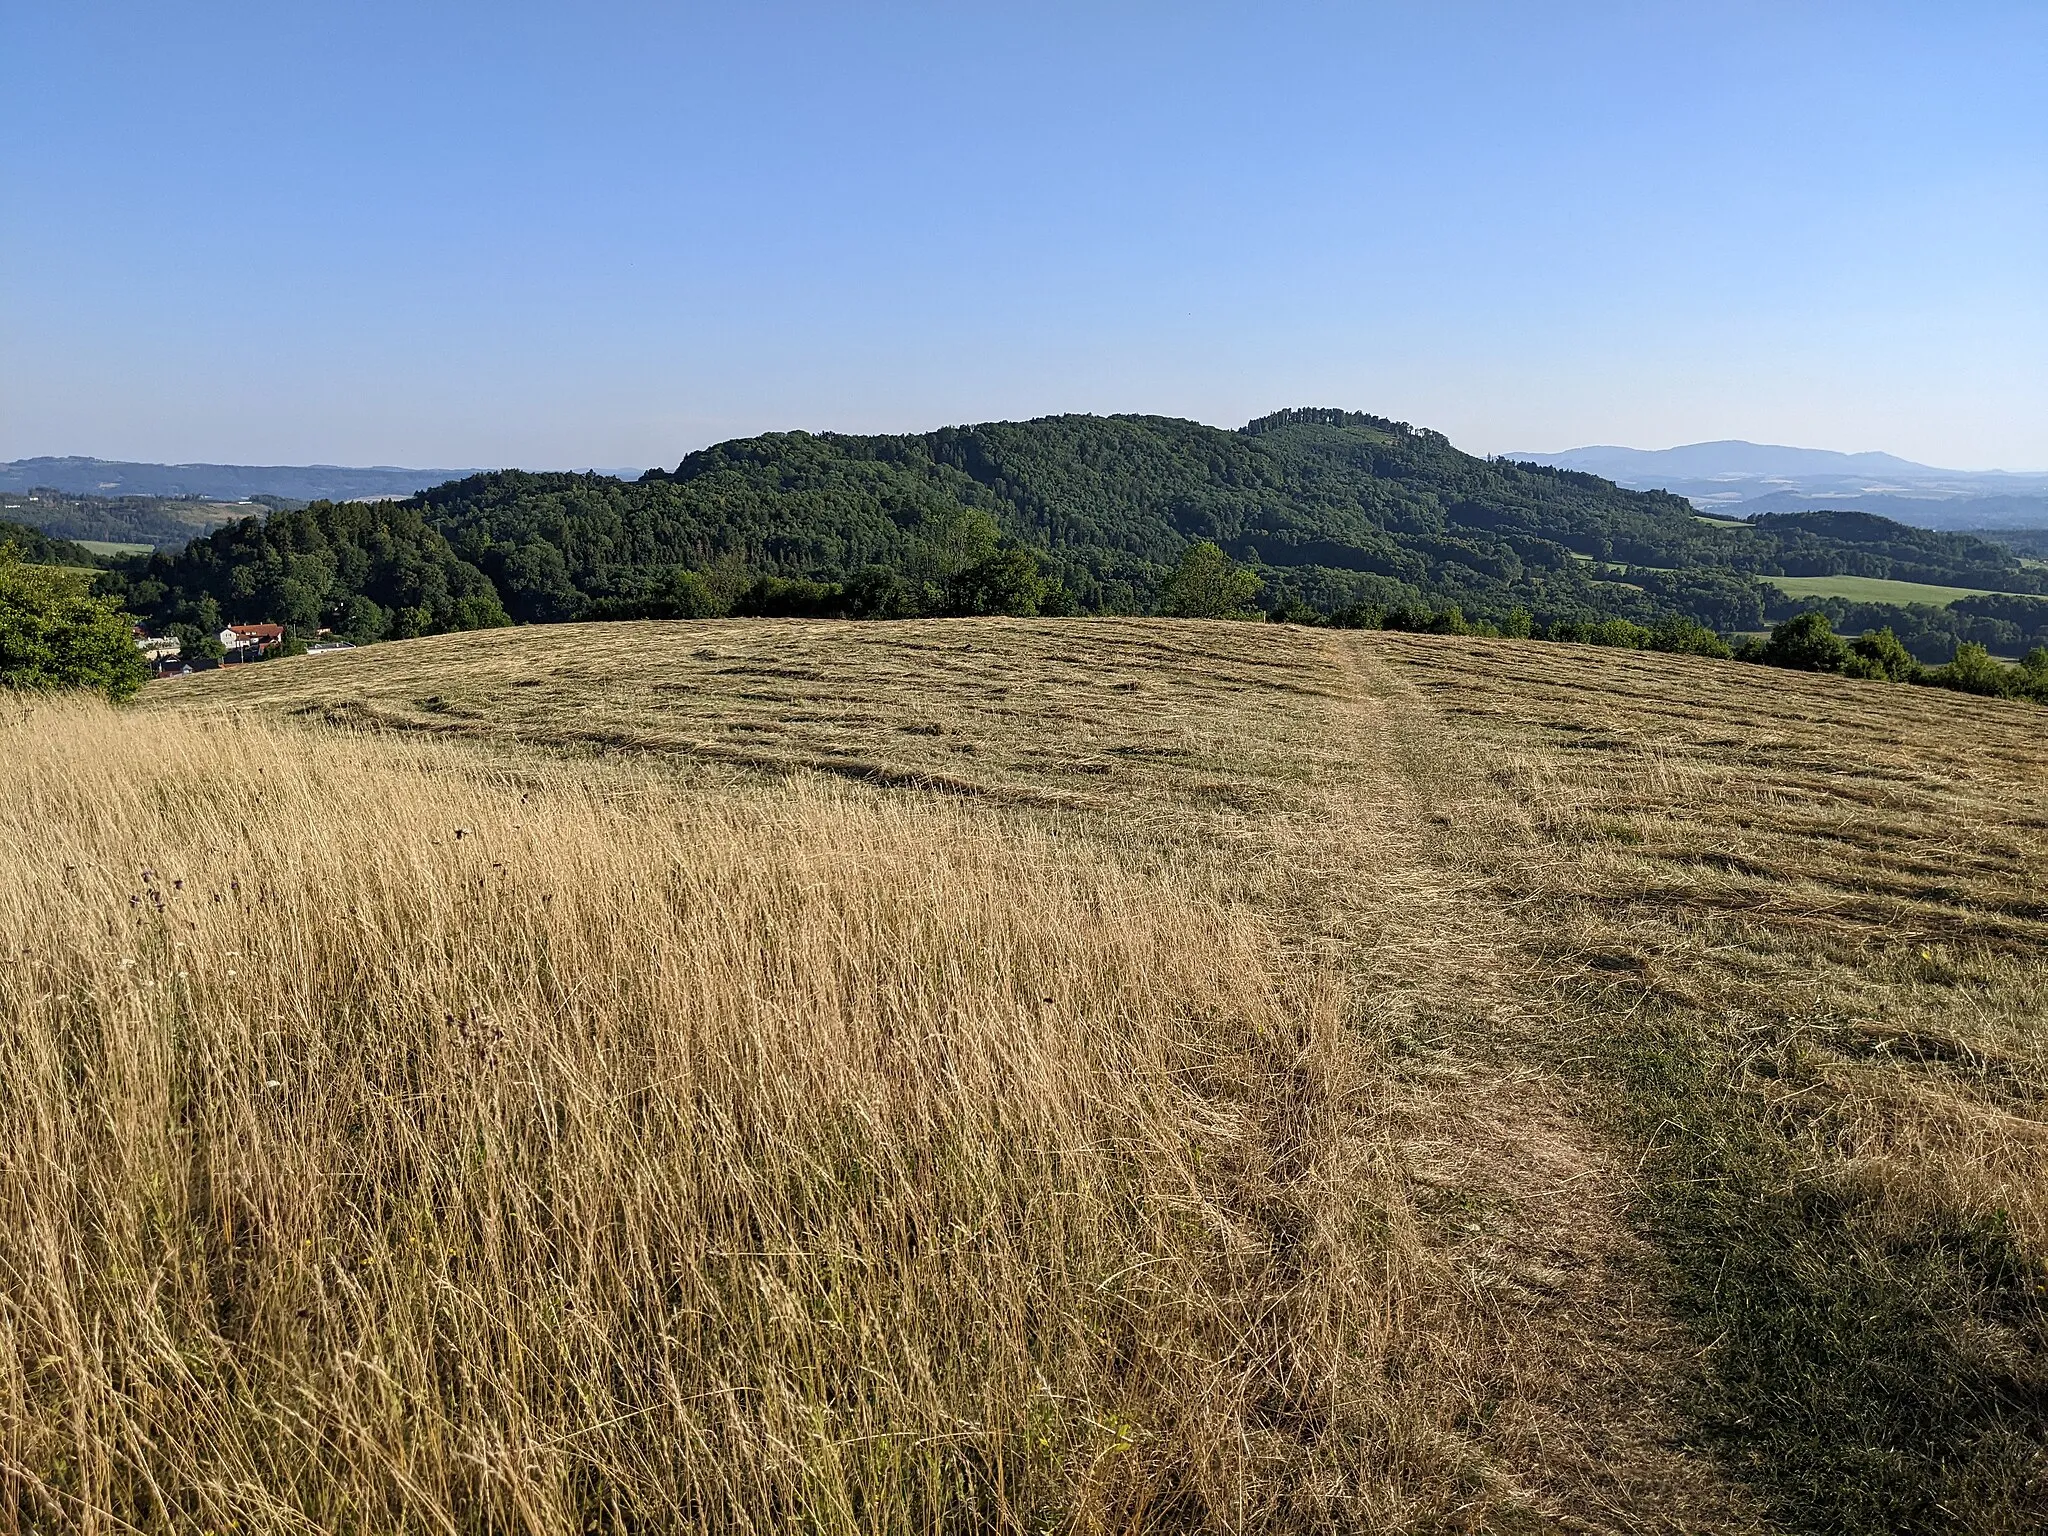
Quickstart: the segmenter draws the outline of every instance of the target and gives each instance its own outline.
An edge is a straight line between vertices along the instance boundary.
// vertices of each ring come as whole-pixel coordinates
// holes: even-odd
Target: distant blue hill
[[[1513,454],[1508,457],[1596,474],[1624,484],[1639,478],[1671,478],[1692,479],[1797,477],[1815,475],[1884,476],[1918,480],[1964,473],[1939,469],[1878,452],[1851,453],[1727,440],[1653,450],[1601,445],[1578,448],[1555,454]]]
[[[466,469],[414,469],[385,466],[364,467],[138,463],[82,457],[40,457],[0,463],[0,492],[47,488],[75,495],[189,497],[234,501],[265,495],[298,500],[343,500],[406,496],[474,472]]]
[[[2048,520],[2048,472],[1967,471],[1938,468],[1879,452],[1850,453],[1724,439],[1653,451],[1602,445],[1549,454],[1511,454],[1504,457],[1594,474],[1631,489],[1668,491],[1686,497],[1703,510],[1740,517],[1761,513],[1812,510],[1863,510],[1927,528],[2043,526]]]

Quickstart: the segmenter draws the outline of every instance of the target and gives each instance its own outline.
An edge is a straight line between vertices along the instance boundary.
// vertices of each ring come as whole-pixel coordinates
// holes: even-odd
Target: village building
[[[229,659],[253,659],[283,645],[286,637],[284,627],[278,624],[245,624],[229,626],[221,631],[218,638]]]

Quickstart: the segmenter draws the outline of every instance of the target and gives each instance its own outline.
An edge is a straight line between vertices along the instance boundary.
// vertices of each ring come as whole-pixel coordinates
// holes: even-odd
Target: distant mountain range
[[[1509,458],[1591,473],[1633,489],[1661,489],[1685,496],[1703,511],[1734,517],[1827,509],[1865,511],[1921,527],[1946,529],[2048,527],[2048,472],[1960,471],[1932,467],[1879,452],[1852,453],[1726,440],[1651,451],[1601,444],[1554,454],[1510,454]]]
[[[171,465],[71,457],[40,457],[0,463],[0,491],[24,491],[45,488],[77,495],[109,497],[191,497],[234,502],[257,496],[271,496],[295,500],[352,500],[404,497],[474,472],[467,469],[414,469],[385,466],[256,466],[196,463]]]

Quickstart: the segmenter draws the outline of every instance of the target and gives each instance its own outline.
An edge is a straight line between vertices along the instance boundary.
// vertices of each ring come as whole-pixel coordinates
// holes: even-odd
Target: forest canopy
[[[1999,544],[1851,512],[1806,512],[1735,524],[1703,519],[1678,495],[1625,490],[1594,475],[1461,453],[1442,434],[1359,412],[1311,409],[1277,412],[1235,431],[1156,416],[1061,416],[882,437],[784,432],[720,443],[632,481],[602,475],[500,471],[453,481],[402,502],[314,505],[236,522],[173,553],[124,564],[105,588],[156,623],[265,620],[371,639],[508,622],[736,612],[892,616],[970,612],[1154,612],[1167,597],[1167,579],[1192,547],[1208,542],[1257,578],[1264,611],[1326,615],[1362,607],[1445,607],[1497,622],[1520,610],[1545,623],[1621,619],[1647,626],[1682,620],[1726,634],[1759,631],[1784,613],[1771,577],[1848,575],[1991,590],[1991,609],[1875,606],[1916,655],[1940,661],[1966,640],[2019,650],[2048,640],[2048,574]],[[1832,602],[1831,618],[1854,625],[1874,606]],[[948,544],[972,529],[973,559]]]

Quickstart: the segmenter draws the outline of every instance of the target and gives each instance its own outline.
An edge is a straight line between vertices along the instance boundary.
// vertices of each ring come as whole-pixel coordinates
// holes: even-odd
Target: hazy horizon
[[[0,459],[73,455],[158,464],[665,466],[709,442],[771,430],[890,432],[1072,412],[1169,414],[1227,427],[1286,405],[1338,405],[1432,426],[1478,454],[1746,441],[1895,456],[1952,471],[2048,467],[2048,11],[2019,3],[1937,8],[1714,6],[1709,14],[1588,3],[1274,8],[1037,6],[1028,14],[913,5],[607,8],[87,4],[0,16],[16,86],[0,183],[17,235],[0,254]]]
[[[10,465],[41,459],[72,459],[114,464],[152,464],[172,468],[208,465],[238,468],[311,468],[471,473],[499,469],[636,474],[652,468],[672,469],[679,458],[724,439],[709,439],[685,447],[676,459],[642,465],[608,465],[588,463],[529,464],[515,463],[462,465],[448,458],[402,465],[394,463],[346,463],[337,459],[308,460],[288,465],[282,463],[209,459],[149,460],[114,454],[21,454],[0,463]],[[1555,458],[1580,453],[1614,452],[1646,456],[1669,455],[1693,449],[1733,446],[1797,453],[1820,453],[1848,458],[1897,457],[1881,449],[1841,450],[1813,444],[1760,443],[1745,439],[1708,439],[1650,447],[1615,443],[1582,443],[1559,448],[1529,448],[1502,450],[1494,456]],[[1943,474],[2048,476],[2048,468],[2023,465],[1961,466],[1910,462],[1914,468]],[[883,429],[879,435],[915,435],[944,428],[982,424],[966,422],[944,422]],[[830,431],[839,429],[782,426],[760,428],[758,433],[734,434],[741,437],[792,431]],[[1236,422],[1207,422],[1202,424],[1231,431],[1257,416]],[[1158,412],[1104,412],[1091,414],[1162,415]],[[1431,423],[1413,421],[1414,426],[1428,428]],[[1452,439],[1454,447],[1467,447]]]

